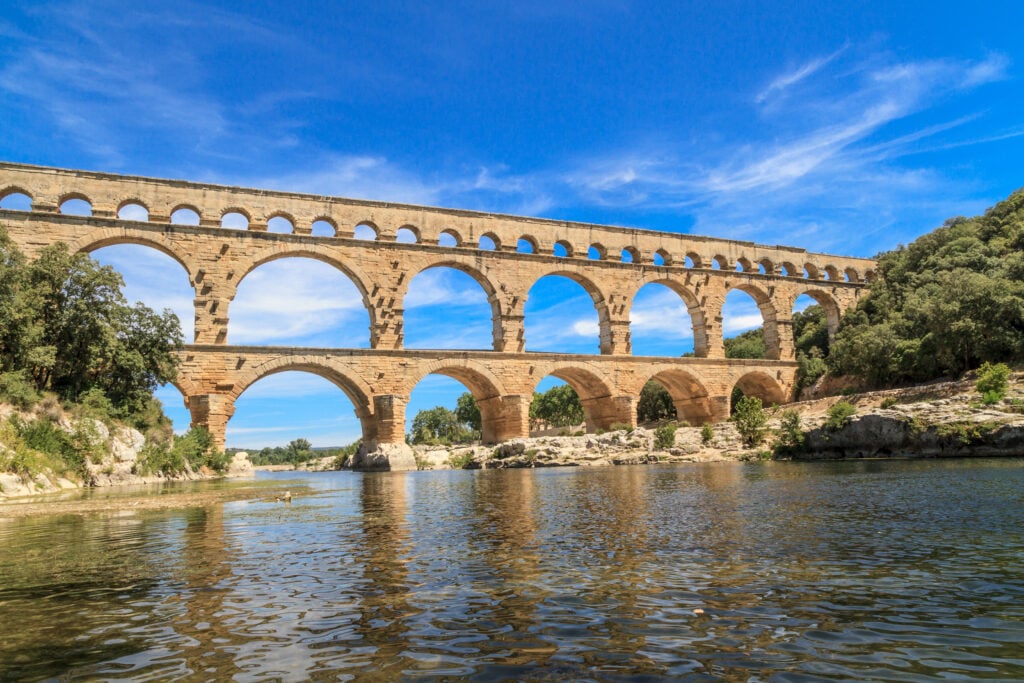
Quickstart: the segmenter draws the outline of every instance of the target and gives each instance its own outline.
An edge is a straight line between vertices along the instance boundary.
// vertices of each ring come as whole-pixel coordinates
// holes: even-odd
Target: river
[[[298,492],[291,504],[258,498],[196,508],[0,519],[0,678],[22,680],[437,680],[760,680],[1024,680],[1024,459],[804,463],[724,463],[610,468],[390,473],[263,473]]]

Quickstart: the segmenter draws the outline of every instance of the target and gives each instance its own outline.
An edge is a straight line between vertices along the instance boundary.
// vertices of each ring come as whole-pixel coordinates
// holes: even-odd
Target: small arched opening
[[[229,209],[222,214],[221,219],[221,227],[225,229],[242,230],[248,230],[250,221],[248,214],[238,209]]]
[[[361,222],[354,227],[353,232],[353,238],[358,240],[373,241],[378,240],[379,231],[376,225],[369,222]]]
[[[461,235],[456,231],[450,228],[447,228],[439,234],[438,241],[438,246],[452,248],[461,246],[462,242]]]
[[[588,248],[587,257],[591,260],[605,260],[607,257],[607,252],[604,246],[598,243],[594,243]]]
[[[481,236],[478,243],[478,250],[497,251],[500,247],[500,241],[496,234],[488,233]]]
[[[195,207],[183,205],[175,208],[170,214],[170,223],[177,225],[200,226],[200,213]]]
[[[145,205],[138,201],[134,200],[130,200],[122,203],[117,210],[117,219],[141,222],[145,222],[149,220],[149,212]]]
[[[294,231],[294,220],[290,217],[282,214],[278,214],[271,217],[267,223],[267,231],[271,233],[284,234],[292,234]]]
[[[92,215],[92,206],[88,198],[83,195],[77,194],[73,194],[61,199],[59,207],[61,214],[67,215],[88,217]]]
[[[0,195],[0,209],[16,211],[32,211],[32,197],[25,191],[15,187],[8,187]]]
[[[395,241],[399,243],[413,244],[420,242],[419,230],[413,226],[406,225],[398,229]]]
[[[337,227],[334,221],[325,217],[321,217],[314,220],[311,225],[311,235],[318,237],[334,237],[337,233]]]

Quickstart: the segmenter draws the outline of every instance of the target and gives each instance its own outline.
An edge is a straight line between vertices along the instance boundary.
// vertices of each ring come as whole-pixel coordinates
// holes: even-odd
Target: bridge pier
[[[405,399],[400,396],[390,394],[373,396],[373,414],[360,416],[363,434],[362,444],[353,458],[351,466],[355,470],[389,470],[393,471],[416,470],[416,465],[412,450],[405,440]]]
[[[516,438],[524,438],[529,436],[529,409],[532,399],[532,395],[503,395],[477,401],[481,414],[481,440],[485,443],[497,443]]]
[[[191,427],[206,427],[209,432],[215,449],[223,451],[226,445],[226,426],[235,411],[234,400],[227,394],[212,393],[210,394],[199,394],[188,396],[186,402],[191,415]]]

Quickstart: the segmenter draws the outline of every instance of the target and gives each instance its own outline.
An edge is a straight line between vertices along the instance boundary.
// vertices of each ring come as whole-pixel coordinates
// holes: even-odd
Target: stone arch
[[[801,277],[802,274],[800,269],[792,262],[788,261],[781,262],[781,266],[785,271],[784,276],[787,277],[796,278]]]
[[[493,443],[510,437],[523,435],[523,417],[518,404],[512,407],[505,405],[504,397],[506,392],[501,381],[485,364],[469,359],[447,359],[432,361],[426,365],[408,385],[405,390],[406,402],[410,401],[412,392],[421,381],[431,374],[446,376],[459,382],[466,387],[476,400],[481,416],[481,440],[486,443]]]
[[[736,267],[735,269],[739,272],[744,272],[748,273],[754,271],[753,266],[750,260],[745,257],[741,256],[736,259]]]
[[[421,232],[419,228],[410,224],[404,224],[395,232],[395,242],[408,243],[421,243]],[[411,239],[407,238],[411,235]]]
[[[788,399],[782,385],[774,378],[763,371],[756,370],[744,374],[733,384],[734,389],[739,389],[744,395],[760,398],[764,406],[781,405],[787,403]]]
[[[823,270],[825,279],[831,281],[835,281],[839,280],[839,272],[837,268],[830,264],[824,267]]]
[[[612,394],[613,383],[602,372],[592,367],[584,367],[580,364],[571,362],[556,362],[549,365],[538,366],[538,382],[549,376],[553,376],[569,384],[579,397],[584,410],[588,432],[600,429],[610,429],[611,425],[619,422],[631,423],[635,420],[632,405],[624,406],[615,400]]]
[[[0,201],[1,201],[11,195],[20,194],[29,198],[30,202],[35,199],[32,193],[20,186],[15,185],[11,185],[3,188],[0,192]]]
[[[702,425],[712,422],[715,416],[713,403],[709,392],[700,379],[691,373],[676,367],[670,367],[665,369],[657,368],[645,381],[655,381],[662,385],[670,394],[675,405],[678,420],[684,420],[692,425]]]
[[[497,290],[488,277],[475,267],[459,261],[445,259],[427,265],[414,272],[406,279],[404,287],[401,293],[403,302],[409,293],[409,284],[419,275],[433,268],[450,268],[461,272],[469,276],[480,285],[486,296],[492,312],[493,350],[500,350],[503,346],[503,329],[501,315],[501,306]]]
[[[704,268],[704,262],[701,256],[696,252],[691,251],[686,254],[684,260],[684,266],[686,258],[690,261],[690,265],[688,267],[697,269]]]
[[[526,253],[535,254],[539,253],[539,241],[531,235],[521,235],[517,241],[517,251],[521,253]]]
[[[566,240],[557,240],[554,244],[553,249],[553,253],[556,257],[571,258],[574,254],[573,248],[570,242]],[[560,255],[558,251],[560,247],[564,251],[564,255]]]
[[[68,192],[60,196],[57,203],[59,213],[66,215],[90,216],[94,215],[94,208],[92,200],[86,195],[80,192]],[[88,209],[82,213],[78,213],[73,210],[69,211],[65,211],[65,205],[77,202],[83,204]]]
[[[68,244],[70,253],[82,252],[87,254],[102,248],[124,244],[133,244],[152,248],[170,257],[180,264],[187,274],[191,285],[195,288],[198,269],[192,261],[188,252],[158,233],[147,231],[134,232],[122,229],[107,228],[93,231]]]
[[[630,246],[626,246],[621,251],[621,261],[625,263],[631,263],[636,264],[640,263],[641,256],[639,251],[636,247]]]
[[[767,258],[763,258],[757,262],[759,266],[763,269],[763,274],[768,275],[776,275],[776,268],[774,262]]]
[[[860,277],[858,273],[855,269],[851,267],[847,267],[844,271],[845,280],[851,283],[860,283]]]
[[[810,262],[804,263],[805,278],[810,279],[821,279],[819,270],[817,266]]]
[[[527,291],[527,300],[531,291],[538,281],[549,276],[557,276],[564,277],[580,285],[592,299],[598,316],[599,334],[599,347],[601,353],[610,353],[612,341],[612,335],[609,308],[604,294],[594,282],[586,277],[576,272],[557,267],[553,270],[542,273],[534,279]]]
[[[482,234],[477,245],[480,250],[489,251],[499,251],[502,245],[499,236],[493,232],[487,232]],[[486,246],[484,240],[488,240],[494,246],[491,248]]]
[[[450,227],[446,227],[438,234],[438,242],[440,246],[459,247],[463,245],[463,237],[458,231]],[[453,245],[440,245],[441,238],[446,235],[450,236],[454,243]]]
[[[694,355],[698,357],[708,357],[708,347],[707,322],[704,310],[695,294],[682,282],[653,273],[642,280],[630,299],[630,309],[642,288],[649,284],[658,284],[663,285],[679,295],[686,307],[693,326],[694,348]]]
[[[876,271],[869,269],[864,272],[864,278],[865,282],[869,283],[873,283],[877,280],[877,276]]]
[[[333,218],[327,215],[320,215],[315,217],[314,217],[310,223],[311,232],[316,223],[325,223],[332,231],[331,237],[338,235],[338,224]]]
[[[174,214],[182,210],[192,211],[198,219],[197,224],[202,225],[203,216],[198,206],[187,203],[182,203],[173,207],[167,214],[169,222],[174,223]],[[177,223],[181,225],[194,225],[191,223]]]
[[[373,391],[365,380],[357,374],[347,369],[333,366],[315,357],[299,357],[283,356],[252,367],[236,377],[229,395],[232,403],[254,383],[269,376],[283,372],[292,371],[308,372],[323,378],[334,384],[345,393],[355,408],[356,413],[363,425],[364,435],[367,430],[367,419],[373,415]]]
[[[268,227],[268,231],[279,234],[294,234],[297,222],[293,215],[284,211],[275,211],[267,216],[266,223]],[[276,219],[282,219],[288,223],[288,231],[281,232],[271,229],[271,222]]]
[[[710,268],[718,270],[729,270],[729,259],[720,254],[711,257]]]
[[[777,323],[778,315],[776,308],[771,296],[757,285],[742,283],[733,283],[726,289],[726,296],[731,291],[736,290],[745,292],[753,298],[761,314],[765,341],[765,359],[778,360],[781,355],[781,342]],[[721,317],[721,308],[718,315]]]
[[[672,257],[669,251],[664,248],[659,248],[655,253],[653,259],[652,259],[655,265],[664,266],[671,266],[673,261]],[[661,263],[657,263],[660,256]]]
[[[332,255],[321,252],[313,246],[285,251],[272,251],[259,254],[238,273],[229,298],[233,298],[235,292],[240,284],[248,275],[261,266],[274,261],[287,258],[308,258],[323,262],[337,269],[353,281],[363,298],[364,304],[370,312],[371,327],[374,321],[373,308],[370,304],[369,293],[372,281],[357,267],[349,263],[343,263]]]
[[[117,202],[114,214],[120,218],[120,212],[127,207],[135,205],[140,207],[146,211],[148,216],[151,210],[149,205],[141,199],[135,196],[130,196],[126,197],[123,197]]]
[[[838,302],[834,296],[828,291],[818,288],[810,287],[812,288],[799,288],[795,290],[792,299],[790,309],[795,305],[796,299],[805,294],[811,297],[817,304],[821,306],[825,313],[830,338],[838,331],[841,318],[841,310]]]
[[[381,230],[377,224],[370,220],[362,220],[354,224],[350,238],[368,241],[375,241],[379,239],[381,235]],[[361,226],[373,231],[373,237],[357,237],[357,232]]]
[[[593,243],[588,249],[588,258],[592,260],[606,260],[607,256],[607,249],[600,243]]]

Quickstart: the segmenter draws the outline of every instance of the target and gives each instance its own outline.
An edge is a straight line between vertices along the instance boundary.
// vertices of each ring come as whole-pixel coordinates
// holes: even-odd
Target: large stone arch
[[[760,287],[751,282],[729,282],[724,293],[726,297],[730,291],[736,290],[742,291],[751,296],[758,307],[762,317],[766,351],[765,355],[766,359],[775,360],[780,359],[782,352],[782,341],[780,337],[778,321],[778,313],[772,295]],[[718,314],[719,319],[723,316],[720,308]]]
[[[841,318],[841,312],[839,303],[831,293],[823,289],[811,286],[795,288],[789,302],[789,308],[791,312],[797,300],[801,295],[805,294],[811,297],[817,304],[821,306],[825,313],[829,336],[831,338],[838,330]]]
[[[632,397],[626,397],[625,403],[617,399],[614,391],[615,383],[601,371],[584,363],[577,363],[566,361],[537,366],[536,383],[548,376],[553,376],[569,384],[576,392],[584,408],[587,430],[610,429],[613,424],[620,423],[630,424],[634,421]]]
[[[450,268],[468,275],[482,287],[491,308],[492,322],[492,349],[497,351],[503,349],[504,339],[504,331],[502,321],[502,312],[501,301],[496,288],[489,278],[481,270],[474,266],[459,260],[453,255],[438,261],[428,263],[414,272],[403,284],[401,292],[401,299],[404,310],[405,300],[409,293],[409,288],[413,280],[419,275],[429,270],[437,268]]]
[[[253,366],[236,377],[229,395],[233,402],[254,383],[269,376],[283,372],[292,371],[308,372],[328,380],[344,392],[355,408],[356,414],[361,420],[373,414],[373,392],[369,385],[363,378],[349,370],[335,366],[320,357],[294,357],[284,356]]]
[[[611,325],[611,314],[606,296],[599,286],[591,279],[573,270],[565,268],[562,264],[554,264],[555,268],[541,271],[534,277],[528,288],[524,305],[529,298],[529,293],[541,279],[551,276],[558,276],[567,278],[581,286],[591,298],[598,316],[599,334],[599,345],[602,354],[609,353],[613,343],[613,335]]]
[[[741,375],[732,386],[740,389],[745,396],[753,396],[761,399],[763,406],[779,405],[787,403],[789,399],[783,386],[772,376],[762,370],[754,370]]]
[[[639,283],[629,300],[629,308],[626,312],[627,317],[640,290],[648,284],[658,284],[667,287],[678,295],[686,306],[692,322],[694,342],[694,355],[698,357],[708,357],[708,341],[707,322],[704,309],[701,305],[700,301],[690,287],[676,279],[664,276],[658,273],[652,273],[640,279]]]
[[[529,400],[521,396],[508,396],[500,379],[483,363],[463,358],[432,361],[424,366],[415,379],[411,380],[405,391],[406,403],[410,399],[412,390],[427,376],[433,374],[442,375],[456,380],[465,386],[473,396],[480,410],[481,418],[481,440],[486,443],[492,443],[528,434],[526,423],[528,416]]]
[[[645,381],[655,381],[662,385],[670,394],[674,402],[678,419],[684,420],[692,425],[703,425],[715,420],[715,406],[709,391],[701,380],[693,374],[680,368],[671,366],[655,368]]]
[[[69,243],[69,251],[76,253],[80,252],[88,254],[105,247],[127,244],[152,248],[175,260],[186,271],[191,286],[195,289],[197,276],[199,269],[183,246],[168,239],[161,234],[150,231],[134,231],[122,228],[105,228],[90,232]]]

